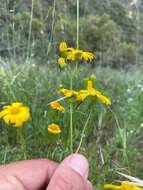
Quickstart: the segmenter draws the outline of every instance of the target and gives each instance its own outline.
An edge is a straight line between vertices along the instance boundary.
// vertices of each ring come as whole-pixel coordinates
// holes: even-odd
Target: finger
[[[24,188],[22,189],[31,190],[38,190],[43,187],[47,185],[56,168],[57,168],[57,164],[53,162],[46,159],[40,159],[42,160],[38,160],[20,161],[12,164],[8,164],[2,165],[0,167],[0,180],[1,178],[3,182],[5,180],[3,179],[7,179],[5,181],[9,182],[11,184],[17,184],[22,186]]]
[[[86,190],[87,188],[87,183],[88,171],[89,167],[88,166],[88,162],[84,156],[77,154],[72,154],[63,161],[57,168],[53,176],[50,181],[49,186],[48,184],[47,190],[80,190]]]
[[[87,185],[86,190],[93,190],[93,189],[92,185],[90,181],[87,181]]]

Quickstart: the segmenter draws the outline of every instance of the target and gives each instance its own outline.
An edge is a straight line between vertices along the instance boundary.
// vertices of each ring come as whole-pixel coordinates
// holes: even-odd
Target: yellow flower
[[[76,57],[75,58],[75,54],[71,51],[72,52],[68,52],[67,56],[67,60],[69,60],[74,61]]]
[[[62,52],[67,51],[67,43],[65,42],[61,42],[59,46],[59,50]]]
[[[77,92],[76,91],[63,88],[62,88],[58,91],[64,94],[65,96],[69,98],[77,95]]]
[[[48,126],[48,132],[53,134],[56,135],[61,133],[61,129],[60,129],[59,125],[58,125],[54,123],[53,123],[49,125]]]
[[[111,102],[106,96],[102,95],[102,93],[94,88],[93,87],[93,82],[92,80],[88,80],[87,89],[83,90],[80,90],[76,96],[77,100],[79,101],[83,101],[86,97],[91,96],[95,96],[101,100],[102,102],[103,103],[109,105],[107,104],[111,105]]]
[[[120,185],[106,184],[104,185],[104,189],[115,190],[143,190],[143,189],[132,184],[129,183],[131,182],[122,182],[122,184]]]
[[[71,49],[70,50],[67,55],[67,60],[70,60],[75,61],[76,58],[80,58],[82,54],[82,50],[69,48],[67,49]]]
[[[121,189],[126,190],[143,190],[143,189],[134,185],[130,184],[127,182],[122,182]]]
[[[55,101],[56,102],[51,102],[50,104],[51,108],[58,111],[63,112],[65,111],[65,109],[60,103]]]
[[[117,190],[121,190],[121,186],[117,185],[109,184],[105,184],[104,187],[104,189]]]
[[[112,104],[110,99],[109,99],[105,96],[101,94],[97,94],[96,96],[102,101],[102,103],[109,105],[111,105]]]
[[[19,102],[15,102],[10,105],[6,106],[5,105],[0,113],[0,118],[3,118],[4,122],[7,124],[13,125],[15,127],[21,127],[23,124],[24,123],[30,118],[30,113],[29,108],[25,106],[21,103]]]
[[[83,51],[81,55],[81,58],[85,60],[86,61],[92,61],[94,57],[94,55],[93,54],[89,52],[85,52]]]
[[[66,42],[61,42],[59,46],[59,50],[60,52],[64,52],[65,54],[66,61],[67,60],[75,61],[78,57],[78,59],[84,59],[86,61],[92,61],[94,57],[94,55],[90,52],[83,51],[79,49],[75,49],[70,47],[68,47]]]
[[[90,94],[86,91],[88,90],[80,90],[76,96],[76,98],[78,101],[82,101]]]
[[[61,57],[59,57],[58,60],[58,64],[62,67],[66,67],[65,58]]]

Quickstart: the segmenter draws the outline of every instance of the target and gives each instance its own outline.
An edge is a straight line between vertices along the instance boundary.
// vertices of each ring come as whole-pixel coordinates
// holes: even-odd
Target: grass
[[[90,172],[90,178],[94,185],[98,185],[107,182],[112,182],[115,178],[119,178],[115,171],[121,171],[136,176],[143,177],[142,171],[143,169],[142,162],[143,156],[143,151],[142,147],[143,143],[143,120],[142,116],[143,112],[143,85],[142,68],[138,69],[134,67],[127,71],[120,70],[114,70],[110,68],[103,68],[99,67],[93,68],[89,65],[84,66],[80,66],[73,80],[73,89],[80,89],[84,86],[83,79],[94,73],[97,77],[96,88],[99,89],[112,100],[112,107],[107,107],[103,106],[99,103],[96,104],[88,122],[85,132],[86,135],[82,135],[83,141],[80,153],[84,154],[89,160],[91,169]],[[51,143],[48,142],[47,130],[47,126],[51,121],[51,112],[47,104],[61,96],[56,92],[60,84],[68,88],[71,86],[66,72],[60,70],[58,67],[51,65],[40,66],[35,64],[35,63],[32,59],[30,62],[26,61],[21,64],[15,64],[14,61],[3,62],[0,67],[0,105],[1,107],[14,101],[20,101],[30,107],[31,113],[31,118],[27,125],[23,127],[25,140],[27,149],[28,159],[47,157],[56,161],[61,161],[65,156],[69,154],[69,149],[67,149],[68,137],[66,140],[67,133],[70,126],[70,117],[68,111],[63,115],[59,115],[57,119],[62,127],[62,136],[60,141]],[[20,145],[17,140],[17,134],[14,128],[5,126],[2,121],[0,124],[0,150],[0,162],[3,163],[24,159],[23,152]],[[86,113],[88,103],[88,99],[81,107],[81,112],[77,110],[72,116],[73,118],[73,150],[75,151],[79,144],[81,132],[83,126],[89,113]]]

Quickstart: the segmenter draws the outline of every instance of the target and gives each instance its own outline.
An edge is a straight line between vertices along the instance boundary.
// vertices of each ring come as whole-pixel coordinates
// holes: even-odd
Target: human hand
[[[12,164],[2,165],[0,167],[0,190],[92,190],[92,186],[90,182],[87,180],[88,176],[88,171],[89,169],[87,160],[81,155],[77,154],[73,154],[65,158],[60,164],[44,159],[39,160],[21,161]]]

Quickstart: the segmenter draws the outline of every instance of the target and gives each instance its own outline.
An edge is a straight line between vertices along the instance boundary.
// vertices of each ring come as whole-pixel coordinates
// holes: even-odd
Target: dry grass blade
[[[120,172],[116,172],[120,175],[123,176],[132,182],[129,182],[129,184],[134,184],[132,185],[143,187],[143,180],[141,180],[137,178],[130,176]]]

